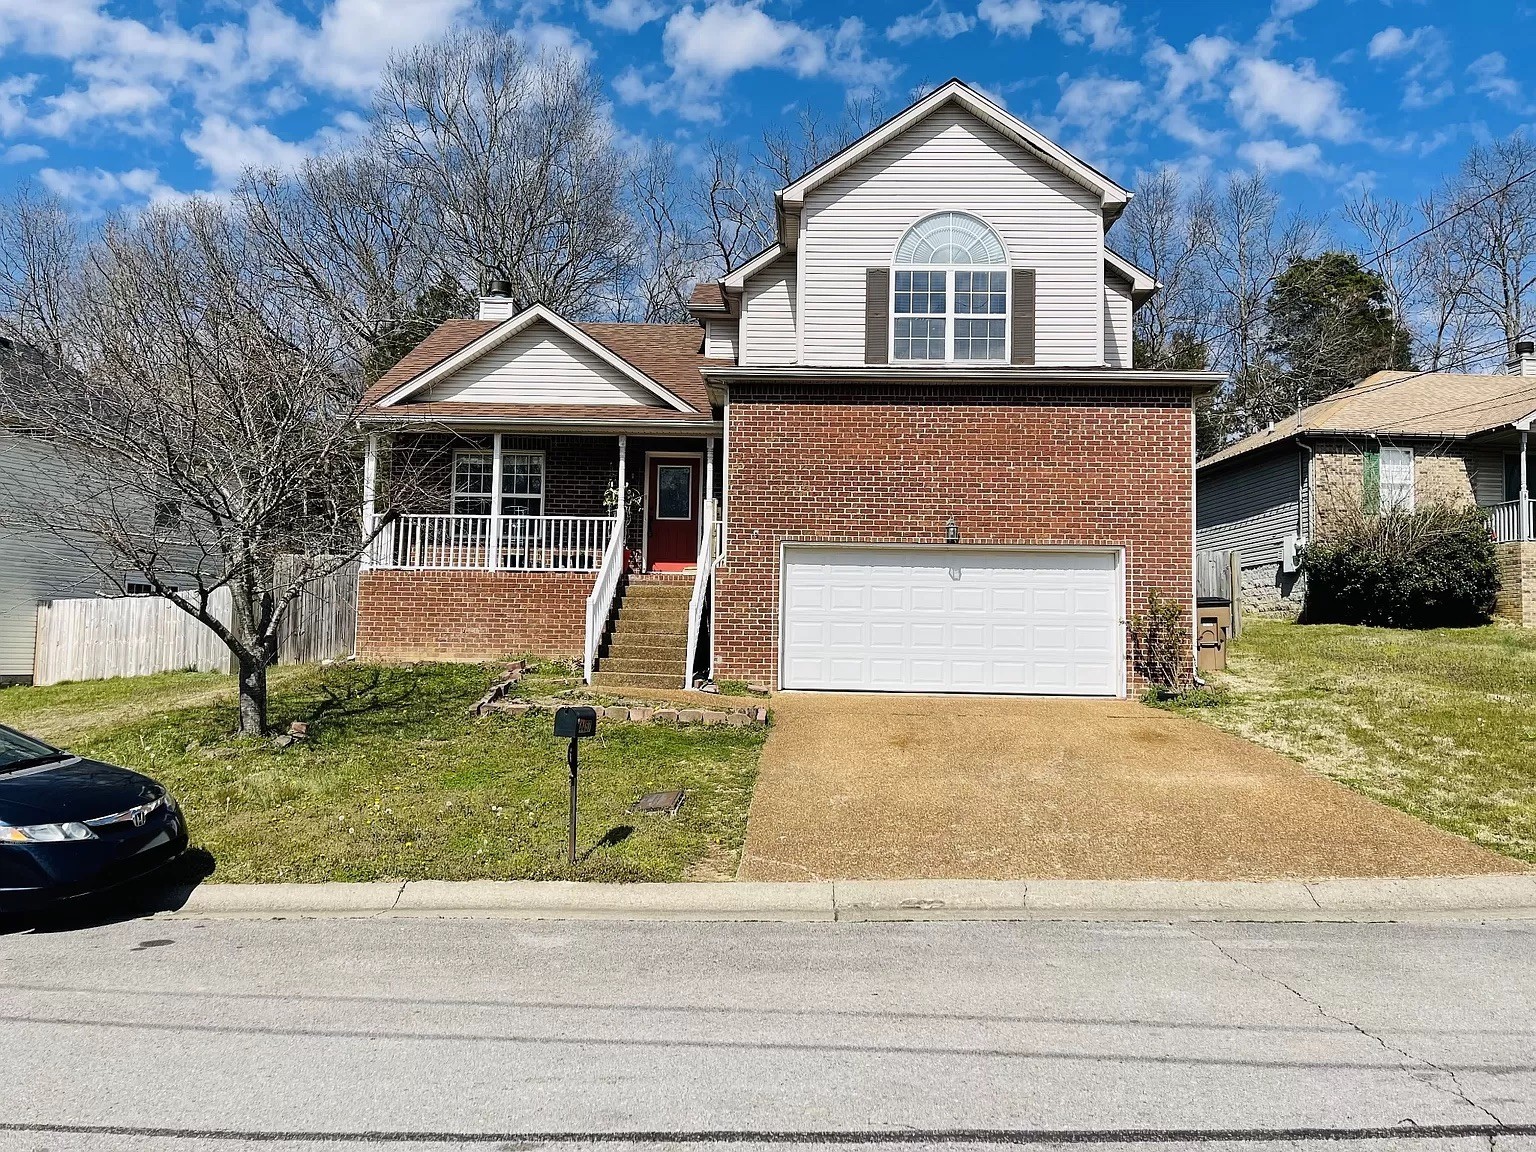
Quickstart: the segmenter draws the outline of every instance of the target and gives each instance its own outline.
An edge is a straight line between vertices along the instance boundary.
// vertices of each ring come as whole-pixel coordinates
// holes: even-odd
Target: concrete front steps
[[[603,655],[599,659],[592,681],[594,687],[666,688],[675,689],[684,687],[689,602],[694,578],[692,573],[631,575],[622,594],[613,628]]]

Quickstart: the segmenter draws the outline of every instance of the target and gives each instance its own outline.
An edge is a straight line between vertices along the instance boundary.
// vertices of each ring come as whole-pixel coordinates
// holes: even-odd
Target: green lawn
[[[234,882],[510,878],[621,880],[712,879],[734,875],[764,731],[760,728],[706,728],[600,722],[598,737],[583,742],[578,864],[573,871],[565,863],[567,793],[566,742],[553,738],[551,715],[471,717],[468,710],[499,674],[496,667],[449,664],[402,666],[339,664],[328,668],[279,668],[272,678],[273,725],[310,720],[310,739],[280,751],[270,741],[236,739],[232,677],[195,673],[0,690],[0,720],[77,752],[151,773],[183,802],[194,842],[214,856],[217,880]],[[677,816],[630,814],[627,807],[645,791],[685,788],[688,797]],[[512,695],[532,700],[580,684],[546,669],[525,679]]]
[[[1213,678],[1227,693],[1217,706],[1186,710],[1189,714],[1288,755],[1376,799],[1514,858],[1536,862],[1536,632],[1505,626],[1415,632],[1257,620],[1229,650],[1229,670]]]

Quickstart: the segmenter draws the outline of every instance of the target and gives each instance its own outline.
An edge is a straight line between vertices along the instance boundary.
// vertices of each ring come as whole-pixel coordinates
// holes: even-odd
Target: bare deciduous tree
[[[419,197],[438,268],[458,276],[471,292],[491,277],[509,280],[519,304],[540,302],[572,316],[593,315],[612,284],[622,280],[635,258],[635,235],[625,204],[625,161],[606,116],[600,84],[582,61],[560,50],[533,55],[513,32],[491,28],[465,29],[396,57],[387,65],[373,107],[374,138],[392,176]]]
[[[0,374],[0,410],[47,433],[38,443],[53,467],[53,483],[2,494],[9,518],[68,539],[94,542],[81,556],[118,582],[126,569],[142,574],[153,590],[208,626],[230,650],[238,666],[240,731],[257,735],[267,728],[267,669],[276,661],[280,621],[307,584],[355,558],[366,541],[359,520],[360,433],[353,418],[357,390],[342,332],[316,309],[294,309],[276,286],[286,273],[268,263],[266,247],[239,208],[196,199],[109,224],[70,278],[72,297],[62,303],[76,333],[61,364]],[[234,608],[228,623],[214,610],[213,595],[228,587]]]
[[[72,338],[71,306],[76,293],[82,241],[78,223],[58,198],[23,184],[0,211],[0,321],[10,336],[40,350],[47,358],[62,359]]]

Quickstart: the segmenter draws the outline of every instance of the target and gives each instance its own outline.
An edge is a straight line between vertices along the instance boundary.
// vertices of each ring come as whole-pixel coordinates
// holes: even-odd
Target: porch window
[[[1504,466],[1504,500],[1511,502],[1520,498],[1520,453],[1505,453],[1503,458]],[[1536,496],[1536,454],[1527,457],[1527,492]]]
[[[544,455],[539,452],[508,452],[503,454],[502,499],[501,514],[511,516],[541,516],[543,511],[544,481]],[[455,515],[490,516],[492,509],[494,462],[490,452],[456,452],[454,458],[451,510]]]
[[[1382,511],[1412,511],[1414,507],[1414,460],[1412,448],[1382,447],[1380,451],[1380,507]]]
[[[979,219],[959,212],[942,212],[923,219],[911,228],[897,247],[892,282],[892,360],[897,361],[1006,361],[1009,332],[1009,277],[1005,250],[995,233]]]

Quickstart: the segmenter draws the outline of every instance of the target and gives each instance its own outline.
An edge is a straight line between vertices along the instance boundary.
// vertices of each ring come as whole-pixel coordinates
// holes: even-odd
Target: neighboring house
[[[360,579],[359,652],[366,657],[484,659],[527,652],[580,657],[595,680],[682,686],[687,670],[784,689],[1123,695],[1135,684],[1127,625],[1155,588],[1193,610],[1193,401],[1217,376],[1135,370],[1131,360],[1131,313],[1157,286],[1104,243],[1131,193],[956,80],[949,82],[777,194],[778,243],[692,295],[693,325],[576,324],[537,306],[518,311],[493,289],[476,320],[447,321],[368,392],[361,418],[374,430],[365,512],[390,507],[390,520]],[[419,493],[409,502],[389,495],[407,479]]]
[[[1501,570],[1500,614],[1536,627],[1536,521],[1530,496],[1536,489],[1536,452],[1529,433],[1536,415],[1536,358],[1529,343],[1521,343],[1507,374],[1381,372],[1207,458],[1198,467],[1197,543],[1200,549],[1240,552],[1244,602],[1259,608],[1298,609],[1301,596],[1294,560],[1297,547],[1327,532],[1330,520],[1341,508],[1410,509],[1434,501],[1487,508]]]
[[[109,590],[110,582],[88,558],[95,554],[87,542],[63,540],[46,532],[18,524],[15,507],[22,495],[50,482],[54,472],[39,444],[42,430],[0,420],[0,685],[32,682],[38,603],[50,599],[101,595]],[[35,350],[7,339],[0,339],[0,371],[44,372],[44,362]]]

